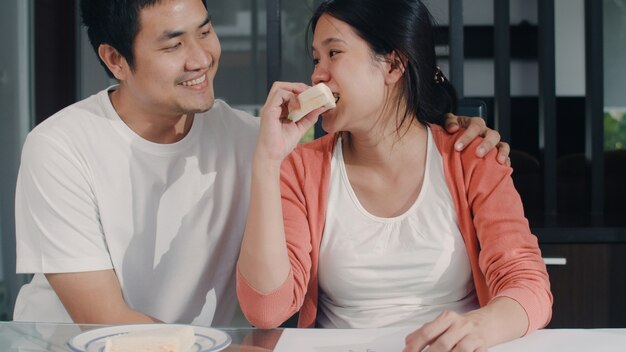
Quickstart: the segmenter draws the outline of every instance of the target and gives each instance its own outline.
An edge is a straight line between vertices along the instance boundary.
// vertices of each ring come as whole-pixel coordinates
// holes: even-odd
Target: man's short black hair
[[[82,21],[87,30],[88,35],[91,45],[98,56],[98,49],[101,44],[107,44],[116,49],[126,60],[131,68],[134,68],[135,59],[133,49],[135,38],[140,29],[139,19],[141,10],[149,6],[153,6],[164,0],[81,0],[80,6]],[[110,77],[114,78],[113,74],[100,58],[101,63]],[[206,8],[206,1],[202,0],[202,2]]]

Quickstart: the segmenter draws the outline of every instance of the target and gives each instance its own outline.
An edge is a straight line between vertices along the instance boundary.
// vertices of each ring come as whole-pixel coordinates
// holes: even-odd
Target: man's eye
[[[206,37],[210,34],[210,30],[205,31],[201,32],[201,38],[205,38]]]
[[[330,50],[329,52],[329,56],[332,57],[339,53],[339,51],[335,50]]]
[[[318,64],[320,60],[318,59],[313,59],[313,64],[316,65]]]
[[[181,46],[183,44],[179,42],[177,43],[176,44],[165,48],[166,51],[171,51],[175,50]]]

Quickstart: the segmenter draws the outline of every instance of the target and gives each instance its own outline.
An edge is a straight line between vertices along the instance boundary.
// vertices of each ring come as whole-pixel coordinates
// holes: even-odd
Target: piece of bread
[[[294,122],[298,121],[311,111],[320,107],[333,108],[336,106],[333,94],[329,88],[324,83],[320,83],[300,93],[297,97],[301,108],[290,111],[288,118]]]
[[[109,337],[105,339],[105,343],[104,352],[188,352],[195,343],[196,339],[195,333],[193,327],[181,325],[182,326],[156,327],[153,329],[138,331],[132,331],[126,334]]]

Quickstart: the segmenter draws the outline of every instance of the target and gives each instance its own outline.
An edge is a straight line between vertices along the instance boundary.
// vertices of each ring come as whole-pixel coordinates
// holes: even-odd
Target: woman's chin
[[[339,132],[340,130],[335,123],[335,119],[330,117],[326,117],[322,116],[322,128],[325,132],[329,134],[333,134]]]

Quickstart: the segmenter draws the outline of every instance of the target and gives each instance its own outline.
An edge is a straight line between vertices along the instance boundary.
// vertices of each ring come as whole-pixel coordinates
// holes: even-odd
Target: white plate
[[[95,329],[86,331],[76,335],[70,339],[67,343],[71,351],[78,352],[102,352],[104,349],[105,338],[126,333],[137,331],[157,329],[161,327],[174,326],[178,324],[137,324],[135,325],[121,325]],[[190,351],[195,352],[214,352],[223,350],[230,344],[232,340],[230,336],[223,331],[211,328],[198,326],[193,326],[196,338],[196,342]]]

